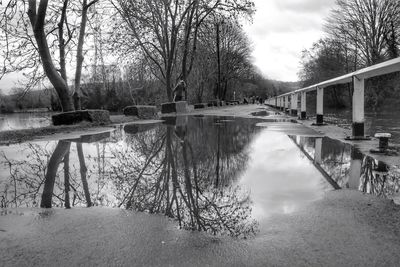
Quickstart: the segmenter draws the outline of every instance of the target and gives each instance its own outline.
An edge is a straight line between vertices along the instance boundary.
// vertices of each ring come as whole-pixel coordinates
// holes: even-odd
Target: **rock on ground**
[[[97,124],[107,124],[111,122],[110,120],[110,116],[109,111],[105,110],[79,110],[77,111],[73,111],[60,113],[52,116],[52,121],[54,126],[63,125],[70,125],[79,123],[85,121]]]
[[[124,115],[127,116],[136,116],[141,119],[154,119],[158,117],[157,112],[157,108],[154,106],[138,105],[134,105],[136,106],[129,106],[124,108],[123,111]]]

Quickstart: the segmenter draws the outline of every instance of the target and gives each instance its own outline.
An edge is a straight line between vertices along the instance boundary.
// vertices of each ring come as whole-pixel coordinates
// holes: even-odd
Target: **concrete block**
[[[156,123],[144,123],[142,124],[128,124],[124,126],[124,131],[128,134],[135,134],[140,132],[144,132],[150,130],[154,128],[158,125],[160,124]]]
[[[164,119],[164,124],[174,126],[184,126],[188,124],[188,116],[165,116],[167,117],[162,117],[163,121]]]
[[[194,104],[194,109],[202,109],[207,107],[207,103],[196,103],[198,104]]]
[[[208,106],[210,107],[214,107],[212,106],[217,107],[219,106],[219,101],[217,100],[211,100],[208,102]]]
[[[78,111],[64,112],[52,116],[52,121],[54,126],[61,125],[70,125],[79,123],[85,121],[98,124],[106,124],[111,122],[110,120],[110,116],[109,111],[105,110],[80,110]]]
[[[127,116],[136,116],[141,119],[154,119],[158,117],[157,112],[157,108],[154,106],[136,105],[134,106],[129,106],[124,108],[123,111],[124,115]]]
[[[187,103],[186,101],[180,101],[176,102],[172,102],[164,103],[161,105],[161,113],[163,114],[174,113],[174,112],[179,114],[180,113],[186,113],[188,112]]]

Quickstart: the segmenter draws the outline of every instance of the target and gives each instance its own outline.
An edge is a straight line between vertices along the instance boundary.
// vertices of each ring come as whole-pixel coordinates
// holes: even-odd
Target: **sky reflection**
[[[291,213],[312,202],[322,198],[325,192],[332,189],[321,174],[313,165],[302,153],[286,134],[264,130],[255,137],[249,148],[250,153],[248,165],[240,180],[241,185],[251,191],[251,196],[253,203],[253,216],[257,219],[263,219],[275,214],[286,214]]]

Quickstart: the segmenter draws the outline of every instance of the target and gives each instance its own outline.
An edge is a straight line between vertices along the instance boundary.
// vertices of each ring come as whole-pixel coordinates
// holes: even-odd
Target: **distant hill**
[[[301,82],[297,81],[298,82],[289,82],[273,80],[270,80],[274,85],[276,88],[278,92],[276,93],[281,94],[293,91],[299,89],[301,85]]]

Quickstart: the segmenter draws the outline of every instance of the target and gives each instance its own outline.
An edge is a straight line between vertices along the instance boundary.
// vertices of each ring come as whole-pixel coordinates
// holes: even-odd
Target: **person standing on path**
[[[186,83],[181,79],[178,83],[174,89],[173,94],[174,92],[174,97],[173,101],[175,102],[182,101],[183,99],[183,92],[186,92]]]

